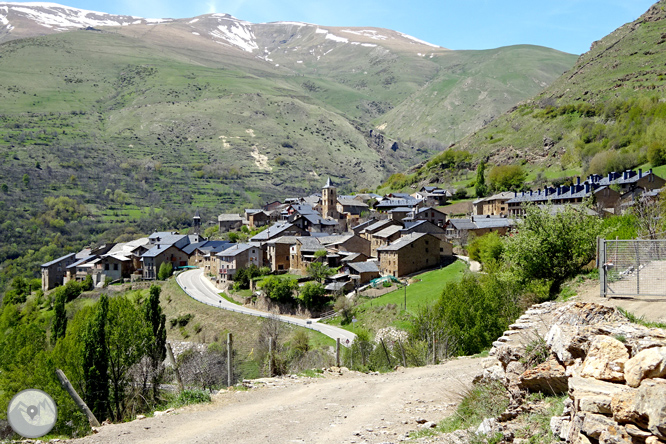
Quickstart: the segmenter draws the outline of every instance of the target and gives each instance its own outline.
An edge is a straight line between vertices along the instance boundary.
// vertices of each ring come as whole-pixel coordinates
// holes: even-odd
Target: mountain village
[[[320,193],[268,203],[262,209],[246,209],[243,214],[222,214],[218,216],[219,234],[242,229],[260,231],[245,242],[206,239],[201,235],[202,223],[198,211],[194,216],[190,235],[173,232],[156,232],[147,237],[128,242],[101,246],[66,255],[41,265],[42,289],[48,291],[71,280],[83,281],[90,275],[95,286],[121,281],[156,280],[161,264],[170,263],[173,269],[200,268],[220,290],[228,290],[239,270],[252,266],[269,268],[271,273],[306,276],[309,263],[319,261],[338,271],[327,279],[326,288],[330,293],[351,291],[389,279],[393,280],[438,267],[451,260],[455,253],[462,253],[469,239],[494,231],[503,236],[518,228],[517,224],[527,205],[549,205],[553,212],[567,204],[580,206],[582,210],[599,216],[621,214],[638,199],[657,199],[666,181],[652,172],[639,169],[610,173],[606,176],[591,175],[582,182],[579,177],[573,185],[518,192],[504,192],[488,197],[458,204],[456,211],[465,217],[452,217],[439,209],[453,196],[450,191],[433,186],[424,186],[414,193],[338,195],[336,186],[329,178]]]

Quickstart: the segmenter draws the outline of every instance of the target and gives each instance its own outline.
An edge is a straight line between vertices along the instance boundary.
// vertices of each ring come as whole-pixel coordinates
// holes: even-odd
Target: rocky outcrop
[[[596,304],[573,303],[561,304],[548,303],[532,307],[495,344],[484,364],[483,378],[502,381],[512,397],[509,409],[498,418],[498,430],[506,429],[506,423],[530,408],[521,404],[525,401],[525,392],[569,393],[562,415],[551,418],[551,430],[554,435],[569,443],[630,444],[649,444],[666,443],[666,331],[630,323],[623,315],[612,308]],[[546,361],[531,368],[525,368],[524,363],[528,361],[541,337],[551,356]]]

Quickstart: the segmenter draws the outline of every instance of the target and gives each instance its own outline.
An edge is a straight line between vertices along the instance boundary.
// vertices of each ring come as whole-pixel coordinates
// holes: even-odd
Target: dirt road
[[[129,423],[103,426],[98,434],[69,442],[78,444],[91,443],[289,443],[396,443],[404,440],[407,433],[423,427],[417,421],[424,420],[437,422],[452,413],[459,400],[459,396],[481,370],[481,359],[461,358],[436,366],[403,369],[387,374],[363,374],[354,372],[328,373],[323,378],[269,378],[262,387],[244,391],[224,391],[214,396],[211,404],[187,407],[166,415],[138,420]]]

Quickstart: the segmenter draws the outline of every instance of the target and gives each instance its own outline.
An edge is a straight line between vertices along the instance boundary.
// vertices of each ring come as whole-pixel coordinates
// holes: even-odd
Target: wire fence
[[[599,257],[600,291],[602,297],[635,297],[666,296],[666,240],[613,240],[599,239]]]

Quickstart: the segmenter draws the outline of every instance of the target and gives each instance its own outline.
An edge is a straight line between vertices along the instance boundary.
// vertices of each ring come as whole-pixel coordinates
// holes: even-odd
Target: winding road
[[[219,296],[219,290],[204,276],[202,268],[195,270],[190,270],[180,273],[176,278],[178,284],[189,296],[198,301],[208,305],[231,311],[248,315],[268,318],[271,317],[277,317],[280,321],[318,331],[329,337],[336,339],[340,338],[340,343],[345,346],[351,345],[357,335],[346,330],[333,326],[317,323],[318,319],[303,319],[260,311],[235,304]]]

